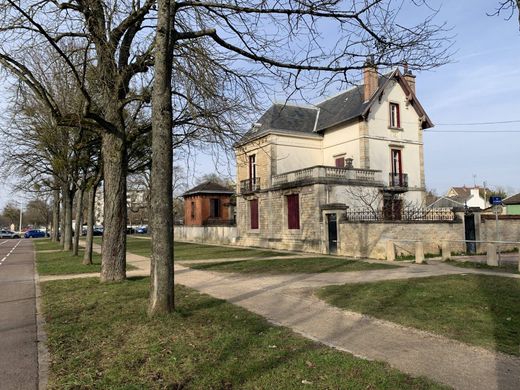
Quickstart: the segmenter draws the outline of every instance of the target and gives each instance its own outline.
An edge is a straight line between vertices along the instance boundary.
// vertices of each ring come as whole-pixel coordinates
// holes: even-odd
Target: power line
[[[479,133],[520,133],[520,130],[431,130],[425,129],[424,132],[433,133],[474,133],[472,134]]]
[[[460,123],[437,123],[434,125],[439,126],[469,126],[490,125],[505,124],[516,123],[520,123],[520,120],[509,120],[505,121],[501,121],[485,122],[480,122]]]

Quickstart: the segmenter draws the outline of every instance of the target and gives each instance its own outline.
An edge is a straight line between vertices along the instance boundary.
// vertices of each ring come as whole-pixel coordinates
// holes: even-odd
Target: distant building
[[[505,206],[506,210],[505,209],[505,214],[510,215],[520,215],[520,193],[516,194],[506,198],[502,201]]]
[[[184,202],[184,225],[189,226],[224,225],[234,224],[234,220],[232,198],[234,191],[215,182],[207,181],[189,190],[183,194]]]
[[[485,209],[489,207],[488,197],[491,195],[492,191],[488,188],[476,187],[468,187],[464,186],[462,187],[453,187],[448,190],[446,194],[442,199],[446,200],[447,199],[463,206],[472,207],[477,207],[481,209]],[[439,207],[448,207],[446,206],[436,206]]]

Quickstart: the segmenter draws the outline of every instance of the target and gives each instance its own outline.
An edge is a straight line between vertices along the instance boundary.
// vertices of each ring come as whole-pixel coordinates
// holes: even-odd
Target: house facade
[[[404,74],[397,69],[385,75],[379,75],[376,68],[368,63],[364,70],[364,83],[311,106],[276,104],[269,108],[235,147],[237,166],[237,214],[238,242],[247,245],[328,253],[335,253],[337,245],[338,220],[345,217],[345,212],[360,209],[383,213],[386,219],[399,220],[402,210],[408,205],[424,205],[425,189],[423,146],[423,130],[433,125],[415,95],[415,76],[405,70]]]
[[[228,188],[217,183],[208,181],[194,187],[183,194],[184,202],[184,225],[187,226],[227,225],[234,224],[232,210],[231,198],[234,192]]]
[[[476,208],[485,209],[491,206],[490,205],[488,199],[492,192],[490,189],[476,186],[474,187],[468,187],[465,186],[461,187],[451,187],[446,193],[445,197],[455,201],[467,207],[472,208]]]
[[[503,204],[505,207],[505,214],[510,215],[520,215],[520,193],[516,194],[508,197],[503,200]]]

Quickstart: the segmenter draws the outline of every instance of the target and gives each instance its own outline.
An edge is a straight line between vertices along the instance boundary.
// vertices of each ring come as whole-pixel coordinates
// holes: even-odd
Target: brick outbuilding
[[[231,213],[231,199],[234,191],[215,182],[208,181],[194,187],[183,194],[184,202],[184,225],[189,226],[224,225],[233,224],[233,216]]]

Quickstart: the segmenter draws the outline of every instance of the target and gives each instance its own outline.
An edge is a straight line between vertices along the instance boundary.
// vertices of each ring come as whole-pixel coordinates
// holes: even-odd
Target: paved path
[[[18,389],[38,389],[38,364],[37,341],[36,308],[36,298],[34,278],[34,252],[32,242],[28,240],[0,240],[0,386],[1,390]]]
[[[520,390],[520,358],[510,356],[471,346],[440,336],[335,308],[313,296],[312,289],[327,285],[401,279],[453,274],[487,274],[516,278],[520,276],[509,274],[459,268],[440,262],[433,261],[429,265],[395,263],[401,268],[358,272],[278,275],[255,275],[233,274],[194,270],[175,263],[176,282],[228,301],[261,315],[276,324],[286,326],[311,339],[367,359],[385,361],[395,368],[415,376],[423,375],[458,389],[509,390]],[[149,258],[129,254],[127,262],[141,269],[127,272],[129,276],[149,274]],[[90,275],[77,275],[77,277],[85,277]]]

